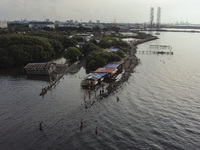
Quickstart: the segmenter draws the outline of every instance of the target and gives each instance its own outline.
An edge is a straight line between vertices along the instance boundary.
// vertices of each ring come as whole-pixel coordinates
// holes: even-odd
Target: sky
[[[90,20],[94,21],[99,20],[106,23],[113,23],[114,21],[118,23],[142,23],[150,21],[150,8],[153,7],[154,9],[154,22],[156,22],[157,14],[157,7],[161,7],[161,23],[174,23],[183,21],[196,24],[200,24],[200,0],[0,0],[0,20],[6,20],[8,21],[25,19],[30,20],[42,20],[49,19],[52,21],[58,20],[62,21],[71,20],[84,21],[88,22]]]

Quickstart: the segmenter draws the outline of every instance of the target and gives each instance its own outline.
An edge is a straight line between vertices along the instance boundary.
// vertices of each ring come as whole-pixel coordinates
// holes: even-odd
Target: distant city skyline
[[[49,19],[52,21],[58,20],[61,21],[72,20],[76,20],[80,22],[87,22],[91,19],[94,23],[98,20],[105,23],[109,22],[126,23],[138,23],[149,22],[150,18],[150,8],[153,7],[155,12],[154,13],[154,23],[156,23],[156,13],[157,7],[161,7],[161,24],[166,23],[187,22],[195,24],[200,24],[200,19],[197,14],[200,14],[200,9],[198,8],[200,5],[200,0],[176,0],[178,1],[170,0],[153,0],[149,1],[143,0],[72,0],[43,0],[41,1],[37,0],[0,0],[0,20],[6,20],[8,21],[25,19],[30,20],[44,20]]]

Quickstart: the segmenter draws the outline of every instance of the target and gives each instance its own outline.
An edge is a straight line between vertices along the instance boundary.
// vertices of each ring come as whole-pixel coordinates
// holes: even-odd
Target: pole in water
[[[98,133],[98,128],[96,127],[95,132],[96,136]]]
[[[119,101],[119,97],[117,95],[117,103]]]
[[[43,128],[42,130],[42,125],[43,121],[42,120],[39,124],[39,130],[41,130],[42,132]]]
[[[96,87],[94,91],[95,91],[95,99],[96,97]]]
[[[80,130],[82,130],[83,126],[83,120],[81,120],[80,125]]]
[[[84,93],[84,102],[86,98],[85,94]]]
[[[89,98],[90,100],[91,91],[89,89]]]

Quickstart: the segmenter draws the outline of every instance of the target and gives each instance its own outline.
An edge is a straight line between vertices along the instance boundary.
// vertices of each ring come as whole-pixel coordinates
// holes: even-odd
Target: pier
[[[137,51],[137,53],[142,54],[162,54],[173,55],[173,52],[171,51]]]
[[[68,68],[64,71],[65,72],[61,74],[58,78],[53,81],[47,86],[43,88],[42,89],[42,93],[41,91],[40,96],[42,96],[46,94],[48,90],[50,90],[55,84],[56,86],[56,82],[57,84],[61,78],[63,78],[64,75],[69,72],[69,70],[76,66],[79,62],[80,61],[77,61],[74,63]]]
[[[168,45],[151,45],[149,46],[151,50],[152,48],[155,49],[165,49],[172,50],[172,47]]]
[[[168,45],[150,45],[150,47],[149,45],[150,49],[155,49],[153,50],[141,51],[137,51],[137,53],[142,54],[162,54],[173,55],[172,47]]]

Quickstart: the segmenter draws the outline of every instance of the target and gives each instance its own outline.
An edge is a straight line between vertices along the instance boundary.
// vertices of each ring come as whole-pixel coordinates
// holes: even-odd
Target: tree
[[[99,46],[102,48],[108,48],[114,45],[112,42],[114,42],[112,41],[117,39],[114,37],[108,36],[103,37],[100,41],[99,44]]]
[[[104,38],[105,39],[101,39],[99,43],[100,47],[103,48],[108,48],[112,46],[111,42],[108,40]]]
[[[53,47],[55,52],[62,51],[64,47],[63,46],[61,43],[61,42],[58,41],[53,39],[50,39],[49,41],[52,46]]]
[[[113,52],[122,58],[124,58],[126,54],[125,53],[125,52],[121,50],[117,50],[116,52]]]
[[[69,47],[66,52],[65,51],[64,57],[71,60],[72,61],[76,61],[78,57],[82,56],[81,55],[81,53],[77,48],[73,47]]]
[[[87,65],[88,69],[93,70],[95,70],[99,67],[101,67],[107,64],[107,60],[101,57],[98,56],[94,59],[90,60],[88,64]]]
[[[64,48],[75,47],[77,45],[77,41],[75,39],[71,38],[65,37],[63,43]]]
[[[25,65],[30,62],[45,61],[49,59],[53,56],[55,55],[55,50],[54,52],[53,48],[48,39],[34,36],[30,36],[21,34],[7,34],[3,35],[0,35],[0,51],[1,63],[0,68],[12,67],[14,66]]]
[[[110,62],[119,61],[121,60],[120,56],[113,52],[111,52],[110,54],[109,52],[109,57],[108,61]]]
[[[13,59],[7,56],[3,56],[1,57],[0,55],[0,68],[8,68],[13,66],[15,62]]]
[[[88,69],[90,70],[94,70],[105,65],[109,62],[111,62],[120,61],[123,55],[124,57],[125,53],[122,51],[117,52],[113,52],[97,51],[93,51],[89,53],[86,58],[86,64]]]
[[[83,45],[82,50],[81,48],[82,53],[87,55],[89,53],[93,51],[101,51],[101,48],[93,43],[89,42],[87,42],[87,43]]]

